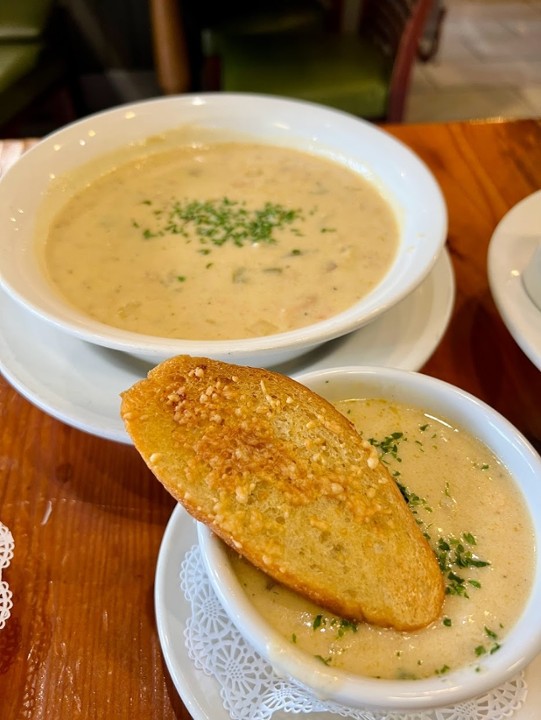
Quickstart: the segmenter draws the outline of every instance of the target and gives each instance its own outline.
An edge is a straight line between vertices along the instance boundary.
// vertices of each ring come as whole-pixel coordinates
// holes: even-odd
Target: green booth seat
[[[275,34],[237,37],[230,41],[224,37],[221,47],[221,88],[225,91],[246,91],[267,93],[321,103],[366,118],[383,118],[386,114],[392,68],[392,62],[370,41],[363,42],[356,36],[330,34],[312,34],[284,37]]]
[[[61,83],[65,76],[65,68],[63,62],[40,43],[0,43],[0,128],[24,111],[32,102],[39,99],[51,88],[57,83]]]
[[[32,41],[40,38],[48,22],[56,0],[0,0],[0,42],[10,42],[15,40],[26,41]]]
[[[52,100],[53,125],[58,126],[76,118],[70,86],[70,76],[69,63],[56,20],[57,3],[53,0],[0,0],[0,131],[2,136],[16,136],[21,121],[32,117],[33,112],[46,100]]]
[[[292,27],[284,32],[280,25],[282,8],[277,10],[273,30],[252,29],[238,17],[228,23],[208,28],[207,35],[212,39],[207,44],[210,52],[205,53],[215,68],[212,77],[217,79],[214,89],[232,92],[250,92],[277,95],[321,103],[373,121],[402,122],[412,69],[414,64],[432,0],[363,0],[358,22],[348,30],[335,20],[327,27]]]

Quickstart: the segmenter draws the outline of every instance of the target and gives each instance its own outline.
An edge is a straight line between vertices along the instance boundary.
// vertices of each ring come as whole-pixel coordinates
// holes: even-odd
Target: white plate
[[[130,442],[119,415],[120,393],[145,375],[151,366],[130,355],[83,342],[39,319],[0,290],[0,369],[8,381],[24,396],[47,413],[68,424],[98,436],[126,443]],[[449,255],[444,251],[429,276],[413,293],[372,323],[344,338],[333,341],[295,361],[282,365],[277,369],[291,375],[311,369],[341,365],[362,364],[396,367],[409,370],[418,370],[434,351],[447,327],[454,303],[455,283]]]
[[[198,542],[195,523],[181,506],[176,506],[163,537],[158,559],[155,583],[155,607],[158,632],[165,661],[177,691],[194,720],[231,720],[223,706],[217,681],[196,669],[188,656],[184,642],[184,631],[190,612],[190,607],[181,590],[179,576],[180,566],[187,551]],[[528,686],[527,700],[521,709],[513,715],[513,720],[538,720],[541,703],[541,655],[526,669],[526,679]],[[313,719],[328,720],[332,716],[320,713],[312,713],[308,716]],[[291,720],[291,715],[279,712],[273,716],[273,720]]]
[[[523,286],[522,274],[541,236],[541,191],[537,191],[517,204],[505,215],[496,228],[490,242],[488,254],[488,276],[492,295],[504,322],[516,342],[533,363],[541,370],[541,312],[532,301]]]

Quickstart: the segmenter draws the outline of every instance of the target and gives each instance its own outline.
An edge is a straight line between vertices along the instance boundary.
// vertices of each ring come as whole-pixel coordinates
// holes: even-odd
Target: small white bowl
[[[74,336],[95,344],[127,352],[154,363],[178,354],[205,356],[237,363],[267,366],[283,362],[301,354],[324,342],[359,328],[390,308],[414,290],[430,272],[444,245],[447,229],[446,207],[439,186],[423,162],[405,146],[377,127],[347,114],[310,103],[246,94],[218,93],[167,97],[123,106],[87,117],[50,135],[25,154],[0,180],[0,283],[10,295],[39,317]],[[202,341],[166,339],[123,330],[93,320],[65,302],[46,280],[37,261],[34,245],[35,219],[43,198],[54,178],[125,146],[136,144],[149,137],[184,125],[189,124],[266,143],[292,147],[331,158],[354,169],[379,187],[396,212],[401,232],[399,247],[394,263],[382,281],[367,296],[345,311],[328,319],[300,329],[273,335],[240,340]]]
[[[275,668],[278,673],[292,678],[312,690],[317,697],[355,707],[411,712],[452,705],[483,694],[505,682],[527,665],[541,650],[541,554],[537,552],[531,593],[518,621],[507,634],[498,652],[483,658],[483,672],[477,672],[474,664],[438,676],[415,680],[391,680],[362,677],[326,666],[285,639],[264,620],[249,600],[231,566],[226,546],[204,524],[198,524],[198,536],[204,562],[212,585],[230,618],[250,645]],[[376,397],[420,407],[461,427],[485,443],[508,469],[522,493],[533,524],[536,549],[541,545],[541,458],[516,428],[494,410],[471,395],[445,382],[417,373],[385,368],[344,367],[307,373],[296,378],[332,402],[357,397]]]

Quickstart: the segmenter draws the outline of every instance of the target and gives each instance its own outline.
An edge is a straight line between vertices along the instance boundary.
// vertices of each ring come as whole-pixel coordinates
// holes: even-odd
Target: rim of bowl
[[[0,180],[0,195],[11,179],[30,168],[38,153],[56,148],[62,141],[96,122],[104,123],[140,111],[143,118],[144,111],[169,105],[182,111],[185,107],[223,108],[235,106],[238,114],[255,103],[276,113],[304,113],[303,122],[307,113],[320,119],[321,127],[345,128],[352,133],[358,130],[378,139],[383,151],[392,153],[397,157],[390,163],[405,163],[422,179],[431,194],[425,205],[430,205],[430,213],[439,221],[431,226],[433,252],[406,277],[400,277],[400,290],[389,293],[389,288],[385,289],[383,297],[377,296],[390,280],[393,269],[397,267],[398,253],[391,267],[379,283],[365,296],[348,308],[330,318],[302,327],[272,335],[228,340],[200,340],[174,339],[134,332],[111,326],[88,317],[57,295],[51,294],[45,308],[11,277],[8,263],[0,264],[0,284],[13,298],[35,314],[74,336],[109,348],[157,358],[181,353],[241,358],[246,357],[254,358],[268,352],[310,348],[351,332],[368,323],[410,294],[426,277],[432,269],[445,245],[448,223],[446,203],[440,187],[432,172],[420,157],[403,142],[367,121],[339,110],[314,103],[277,96],[246,93],[214,93],[210,92],[154,98],[120,105],[93,114],[69,124],[49,134],[22,155]],[[299,129],[290,130],[290,137],[306,139]],[[150,130],[140,134],[139,140],[159,132]],[[106,156],[112,150],[100,150],[94,157]],[[319,148],[332,147],[328,141],[320,141]],[[317,149],[319,141],[317,137],[311,141]],[[256,133],[253,138],[269,142]],[[172,122],[167,126],[172,130],[176,125]],[[333,151],[345,153],[336,147]],[[259,117],[257,127],[263,123]]]
[[[247,641],[280,672],[284,673],[314,692],[319,687],[318,697],[337,701],[349,706],[408,711],[413,711],[453,705],[494,689],[523,669],[541,650],[541,622],[539,614],[541,599],[541,557],[536,543],[534,582],[522,613],[506,636],[499,652],[483,659],[483,671],[476,672],[474,663],[443,675],[417,680],[394,680],[366,678],[325,666],[293,646],[259,615],[240,586],[227,557],[225,544],[205,525],[197,523],[198,538],[205,567],[213,588],[234,624]],[[446,409],[436,411],[479,437],[464,421],[464,415],[474,412],[478,423],[478,429],[490,427],[492,435],[506,445],[507,452],[529,475],[528,492],[537,496],[531,504],[525,500],[522,481],[516,481],[516,474],[511,471],[531,518],[537,538],[541,536],[541,509],[536,524],[531,508],[541,508],[541,457],[525,437],[510,422],[494,409],[471,394],[449,383],[414,371],[366,366],[345,366],[297,374],[295,379],[325,396],[319,385],[327,385],[337,378],[344,382],[352,378],[360,382],[371,378],[387,392],[398,386],[398,396],[407,388],[407,395],[415,395],[421,390],[438,405],[445,401]],[[494,448],[482,438],[494,453]]]

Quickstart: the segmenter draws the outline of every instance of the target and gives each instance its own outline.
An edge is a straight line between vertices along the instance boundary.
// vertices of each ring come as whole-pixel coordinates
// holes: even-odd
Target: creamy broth
[[[48,275],[55,286],[74,305],[97,320],[116,327],[158,336],[202,340],[242,338],[283,332],[319,321],[347,308],[369,292],[388,271],[398,247],[398,225],[392,209],[375,186],[354,171],[333,161],[294,149],[237,142],[222,142],[199,145],[187,144],[160,151],[158,142],[125,161],[117,156],[113,167],[72,195],[47,228],[43,255]],[[63,187],[70,188],[69,178],[64,178]]]
[[[387,463],[444,569],[447,591],[441,618],[423,630],[409,633],[341,620],[279,585],[231,551],[233,566],[245,590],[261,613],[285,638],[331,666],[358,674],[387,678],[420,678],[444,673],[468,664],[482,666],[483,658],[497,651],[521,611],[530,590],[534,559],[533,531],[521,496],[508,472],[486,447],[468,434],[415,408],[373,399],[340,402],[338,406],[360,429],[371,428],[364,437],[378,448],[381,461]]]

